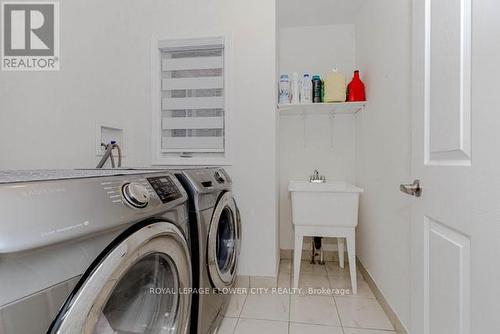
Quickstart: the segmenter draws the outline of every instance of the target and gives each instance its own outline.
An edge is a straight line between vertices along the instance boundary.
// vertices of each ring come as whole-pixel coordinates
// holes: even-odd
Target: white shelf
[[[360,111],[363,110],[367,103],[366,101],[362,102],[349,102],[327,103],[319,103],[285,104],[278,104],[278,110],[281,115],[310,115],[333,114],[343,114],[347,115],[351,114],[355,114]]]

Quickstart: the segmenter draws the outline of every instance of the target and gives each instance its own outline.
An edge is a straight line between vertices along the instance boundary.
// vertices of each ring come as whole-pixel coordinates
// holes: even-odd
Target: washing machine
[[[232,191],[232,180],[223,168],[194,168],[174,172],[188,193],[189,199],[190,221],[190,234],[192,238],[191,249],[193,268],[193,286],[202,289],[199,293],[193,294],[193,304],[191,317],[192,333],[206,334],[217,332],[230,298],[230,289],[234,284],[236,278],[241,239],[241,222],[239,213]]]
[[[187,194],[175,176],[167,171],[65,170],[49,171],[0,171],[0,334],[83,333],[105,334],[128,333],[189,333],[192,275],[189,240]]]

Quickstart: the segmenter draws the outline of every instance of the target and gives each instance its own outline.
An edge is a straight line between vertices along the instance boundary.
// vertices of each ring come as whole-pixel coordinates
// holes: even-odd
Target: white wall
[[[279,32],[279,65],[280,73],[288,73],[291,79],[292,72],[298,72],[300,75],[307,71],[310,75],[317,74],[324,76],[334,67],[338,67],[339,71],[345,73],[348,79],[352,78],[352,73],[355,68],[355,28],[354,24],[344,24],[340,25],[325,25],[303,26],[281,28]]]
[[[410,199],[399,192],[399,184],[410,182],[410,51],[411,35],[410,0],[381,0],[379,1],[367,1],[359,13],[356,29],[356,38],[357,62],[367,89],[368,106],[365,112],[359,113],[356,117],[356,183],[365,190],[360,202],[360,219],[357,231],[357,255],[372,276],[386,298],[404,324],[408,327],[410,318],[410,298],[409,273],[410,255],[409,240]]]
[[[280,116],[280,161],[279,165],[280,191],[280,249],[293,249],[293,232],[291,220],[290,198],[287,188],[289,180],[306,180],[314,169],[318,169],[329,180],[342,180],[353,182],[355,175],[355,130],[354,117],[347,115],[337,116],[332,120],[326,115],[319,115],[309,116],[305,119],[300,116]],[[346,73],[349,81],[355,66],[355,27],[351,24],[341,25],[313,26],[284,28],[280,29],[279,38],[279,64],[280,72],[290,74],[295,71],[301,74],[306,73],[323,75],[329,72],[333,66],[337,66],[341,72]],[[310,244],[305,241],[304,248],[308,248]]]
[[[278,17],[280,27],[306,26],[313,25],[352,24],[356,18],[360,7],[365,0],[281,0],[277,0],[279,10]]]
[[[36,73],[0,72],[0,169],[94,167],[98,161],[95,150],[95,134],[96,122],[125,128],[125,166],[145,166],[151,163],[151,136],[150,48],[152,35],[169,37],[232,34],[232,64],[231,73],[234,84],[231,97],[232,128],[233,166],[228,168],[235,182],[234,191],[240,206],[244,225],[240,272],[244,274],[270,276],[276,274],[277,252],[276,147],[276,121],[275,114],[276,92],[275,78],[276,68],[276,13],[274,1],[214,0],[210,1],[194,0],[179,1],[171,0],[138,1],[126,0],[77,0],[61,2],[61,71]]]

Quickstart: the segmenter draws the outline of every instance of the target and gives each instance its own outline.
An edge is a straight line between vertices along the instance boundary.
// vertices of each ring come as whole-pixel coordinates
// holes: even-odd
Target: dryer
[[[105,334],[112,333],[189,333],[191,295],[186,293],[192,286],[192,276],[189,243],[187,194],[174,175],[165,171],[131,171],[103,170],[69,171],[0,171],[0,334],[85,333]]]
[[[230,298],[227,288],[232,288],[236,279],[241,240],[241,223],[239,211],[232,193],[232,180],[223,168],[196,168],[177,171],[175,174],[188,192],[190,213],[190,233],[192,240],[193,286],[201,289],[205,292],[193,294],[193,305],[191,319],[192,333],[206,334],[217,332]]]

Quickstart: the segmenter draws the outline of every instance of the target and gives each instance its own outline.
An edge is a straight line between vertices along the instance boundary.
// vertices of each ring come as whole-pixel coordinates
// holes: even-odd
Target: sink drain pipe
[[[320,237],[314,237],[312,240],[312,253],[311,264],[315,264],[316,262],[315,257],[316,259],[316,255],[318,255],[317,251],[319,251],[319,254],[320,258],[318,262],[320,264],[324,264],[324,253],[322,247],[322,238]]]

